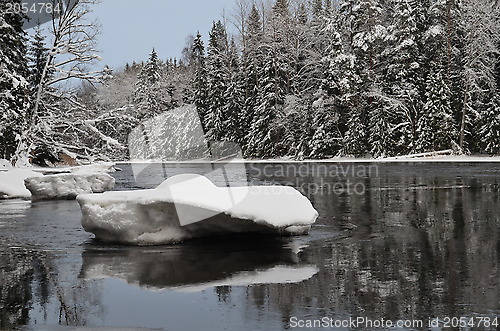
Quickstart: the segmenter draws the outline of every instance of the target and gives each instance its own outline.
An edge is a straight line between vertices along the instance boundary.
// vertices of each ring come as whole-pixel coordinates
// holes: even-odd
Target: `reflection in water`
[[[47,319],[48,314],[57,314],[57,323],[63,325],[86,325],[88,316],[99,316],[100,306],[99,290],[95,283],[88,282],[84,284],[73,276],[76,276],[71,272],[74,262],[65,258],[61,258],[49,252],[19,248],[15,248],[0,253],[0,330],[8,330],[16,326],[33,324]]]
[[[299,261],[298,254],[285,246],[278,239],[270,237],[266,238],[250,236],[241,236],[239,240],[211,239],[194,241],[185,245],[170,249],[154,248],[130,248],[124,249],[98,250],[88,249],[83,252],[83,265],[81,274],[84,279],[97,279],[111,277],[123,279],[130,284],[135,284],[145,288],[182,290],[189,291],[198,291],[217,286],[227,286],[231,285],[242,286],[254,284],[287,283],[296,283],[311,278],[317,271],[317,267]]]
[[[361,195],[351,195],[325,191],[310,197],[323,218],[318,222],[345,229],[348,234],[346,238],[311,246],[306,255],[312,262],[323,266],[314,281],[292,287],[294,292],[302,295],[287,297],[282,295],[283,287],[270,286],[255,293],[258,300],[283,313],[285,322],[289,320],[290,311],[304,317],[307,313],[297,312],[296,307],[306,307],[322,316],[362,316],[374,319],[427,319],[431,317],[496,316],[500,315],[499,293],[499,271],[500,171],[498,165],[462,166],[439,164],[393,165],[380,165],[379,177],[362,177],[352,176],[330,179],[331,182],[352,183],[363,183],[366,191]],[[316,178],[299,178],[306,181],[321,180]],[[291,181],[292,177],[283,177],[281,181]]]
[[[278,165],[247,165],[249,181],[254,184],[274,182],[290,184],[302,190],[312,201],[321,216],[308,237],[297,238],[241,237],[231,241],[219,238],[188,242],[177,246],[145,248],[101,246],[91,240],[91,236],[81,231],[78,206],[74,202],[35,204],[31,207],[0,204],[0,329],[8,329],[16,325],[50,324],[161,327],[171,330],[187,329],[194,318],[204,319],[196,327],[212,330],[237,327],[241,329],[288,328],[292,316],[304,319],[327,317],[342,319],[357,315],[373,319],[428,319],[433,317],[500,316],[499,286],[500,170],[498,164],[423,164],[380,164],[376,172],[348,171],[346,167],[353,164],[303,168],[299,174],[291,167],[284,170]],[[153,165],[148,183],[153,185],[156,170],[169,175],[184,171],[179,165]],[[126,164],[118,175],[118,185],[130,188],[137,186]],[[188,307],[201,308],[200,315],[183,318],[176,308],[184,303]],[[150,316],[146,312],[158,306],[159,299],[163,305],[160,312],[171,319],[164,323],[161,315]],[[205,165],[186,165],[187,172],[208,172]],[[356,185],[364,190],[355,195],[347,189]],[[179,289],[204,290],[196,293],[172,292]],[[131,322],[124,317],[140,311]],[[116,278],[126,280],[118,285],[111,281]],[[117,319],[107,318],[118,310]],[[295,278],[285,277],[291,269]]]

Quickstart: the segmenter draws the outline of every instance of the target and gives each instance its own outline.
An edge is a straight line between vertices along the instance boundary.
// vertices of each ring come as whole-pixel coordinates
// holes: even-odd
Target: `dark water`
[[[463,322],[462,330],[496,330],[495,317],[500,324],[499,241],[500,209],[500,163],[471,164],[436,163],[396,164],[346,164],[266,164],[228,165],[222,168],[204,164],[120,165],[123,171],[115,173],[117,189],[154,188],[165,177],[185,172],[205,174],[218,185],[268,184],[277,183],[295,186],[310,198],[321,215],[309,236],[288,238],[246,236],[189,241],[175,246],[140,248],[101,245],[81,229],[79,207],[75,201],[46,202],[0,201],[0,329],[55,330],[86,329],[74,327],[138,328],[176,330],[241,330],[326,329],[387,329],[375,327],[380,320],[407,321],[407,326],[398,329],[439,330]],[[366,319],[355,326],[341,323],[358,318]],[[440,325],[429,325],[437,317]]]

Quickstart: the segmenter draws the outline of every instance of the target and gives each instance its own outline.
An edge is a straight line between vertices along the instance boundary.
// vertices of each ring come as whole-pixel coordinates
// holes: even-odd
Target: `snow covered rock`
[[[155,189],[117,192],[107,192],[103,194],[79,195],[77,199],[83,213],[82,224],[85,230],[94,234],[98,240],[136,245],[150,245],[169,244],[192,238],[236,233],[257,232],[287,235],[299,235],[306,234],[319,215],[307,198],[293,188],[283,186],[217,187],[204,176],[187,174],[169,178]]]
[[[26,189],[24,182],[28,178],[36,178],[43,177],[43,175],[26,169],[14,169],[6,171],[0,171],[0,199],[27,198],[28,200],[31,196],[30,191]]]
[[[50,175],[38,177],[28,178],[24,181],[25,186],[31,193],[33,200],[69,199],[75,199],[79,194],[92,193],[100,193],[114,189],[115,179],[108,174],[102,173],[90,173],[88,174],[84,173],[82,174],[66,174]]]

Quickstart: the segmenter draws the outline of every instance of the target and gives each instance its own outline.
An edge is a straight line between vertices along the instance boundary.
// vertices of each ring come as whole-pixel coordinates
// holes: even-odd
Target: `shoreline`
[[[224,164],[228,163],[233,164],[312,164],[321,163],[325,164],[346,163],[374,163],[378,164],[389,163],[479,163],[500,163],[500,156],[462,156],[438,155],[440,156],[420,157],[406,156],[376,159],[368,158],[341,158],[296,160],[287,158],[279,159],[244,159],[240,158],[219,160],[209,160],[205,159],[189,160],[169,160],[165,161],[155,160],[128,160],[109,162],[98,162],[83,166],[89,166],[103,164],[111,165],[130,164]],[[0,172],[3,172],[16,169],[27,169],[44,174],[63,173],[70,173],[72,169],[82,166],[42,167],[35,166],[33,167],[0,167]]]
[[[115,163],[117,164],[211,164],[224,163],[247,164],[267,164],[290,163],[427,163],[496,163],[500,163],[500,156],[457,156],[421,157],[409,157],[404,156],[400,157],[375,159],[367,158],[342,158],[320,159],[316,160],[312,159],[301,160],[285,159],[244,159],[208,160],[171,161],[147,160],[116,161]]]

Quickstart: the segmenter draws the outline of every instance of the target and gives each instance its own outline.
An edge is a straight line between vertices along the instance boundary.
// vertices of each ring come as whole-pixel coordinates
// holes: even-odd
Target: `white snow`
[[[0,159],[0,170],[7,169],[13,168],[12,167],[12,166],[10,162],[8,160],[4,159]]]
[[[92,174],[107,173],[111,173],[116,171],[114,167],[116,163],[108,162],[99,162],[90,164],[78,166],[52,167],[47,168],[45,167],[36,167],[30,168],[34,171],[44,174],[61,174],[65,173],[82,174]]]
[[[101,163],[96,163],[74,167],[69,168],[72,173],[77,174],[88,174],[107,173],[111,173],[116,171],[114,167],[116,163],[108,162],[99,162]]]
[[[306,234],[319,215],[310,202],[310,201],[294,188],[282,186],[217,187],[204,176],[187,174],[171,177],[153,190],[110,192],[99,194],[80,195],[77,199],[82,209],[82,224],[85,230],[94,234],[98,240],[137,245],[153,245],[174,243],[191,238],[232,233],[255,232],[277,233],[284,235],[297,235]]]
[[[380,158],[366,158],[344,157],[337,157],[325,159],[308,159],[298,161],[292,158],[287,157],[281,158],[257,159],[248,159],[236,158],[231,160],[231,163],[254,164],[258,164],[305,163],[385,163],[398,162],[402,163],[407,162],[445,162],[468,163],[480,163],[484,162],[489,163],[495,163],[500,162],[500,156],[476,155],[438,155],[422,157],[415,157],[415,155],[403,155],[403,156]],[[138,165],[141,164],[161,163],[170,164],[178,164],[187,163],[185,164],[199,163],[203,164],[208,163],[212,163],[216,164],[222,162],[216,161],[212,161],[205,159],[199,159],[201,160],[183,161],[166,161],[158,162],[153,160],[147,161],[138,160],[132,161],[123,161],[123,163]]]
[[[24,182],[27,189],[31,192],[33,200],[70,199],[75,199],[79,194],[92,193],[101,193],[113,189],[116,180],[108,174],[102,173],[87,174],[88,173],[83,173],[50,175],[31,178],[27,178]]]
[[[12,169],[14,170],[4,171],[0,172],[0,199],[27,198],[31,197],[31,192],[25,188],[24,182],[26,178],[35,177],[42,177],[43,175],[32,171],[27,169]]]
[[[66,167],[44,168],[39,167],[25,168],[12,168],[7,160],[0,160],[0,199],[23,198],[28,198],[32,197],[32,191],[34,200],[47,199],[64,199],[75,198],[77,194],[86,193],[98,193],[113,189],[114,185],[114,179],[106,173],[115,171],[114,163],[105,162],[73,167]],[[50,176],[44,176],[44,174],[58,174]],[[26,187],[25,182],[29,184],[29,188]]]

